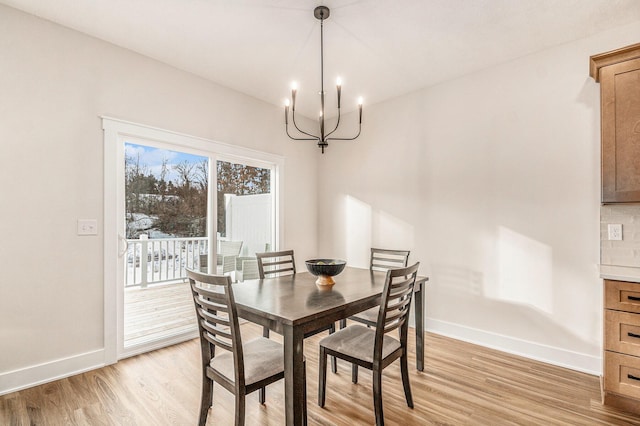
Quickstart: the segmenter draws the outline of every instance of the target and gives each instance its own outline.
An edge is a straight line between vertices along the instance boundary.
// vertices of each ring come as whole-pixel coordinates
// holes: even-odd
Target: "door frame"
[[[283,198],[284,167],[285,163],[284,157],[247,148],[215,141],[101,115],[104,137],[104,263],[103,280],[104,296],[104,365],[116,363],[123,355],[120,351],[123,340],[124,262],[120,259],[125,248],[122,242],[124,227],[124,209],[124,140],[149,141],[200,155],[206,154],[210,157],[209,172],[211,190],[216,191],[216,163],[218,159],[235,161],[254,166],[267,167],[273,169],[272,184],[274,191],[275,244],[277,248],[283,240],[284,207]],[[207,232],[209,238],[215,239],[217,224],[214,220]],[[209,207],[211,212],[216,212],[216,197],[209,197]],[[127,352],[124,356],[134,355]],[[171,343],[163,341],[164,345]]]

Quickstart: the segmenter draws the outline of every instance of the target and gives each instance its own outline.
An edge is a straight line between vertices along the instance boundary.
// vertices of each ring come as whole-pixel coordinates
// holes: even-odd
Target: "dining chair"
[[[409,267],[387,270],[375,329],[366,327],[359,324],[350,325],[320,340],[318,404],[321,408],[325,406],[327,356],[334,356],[373,371],[373,394],[376,424],[378,426],[384,425],[382,401],[382,370],[396,360],[400,359],[401,376],[407,405],[413,409],[413,403],[409,380],[407,352],[408,318],[419,263]],[[398,339],[388,334],[397,329],[399,333]]]
[[[283,250],[281,251],[256,253],[259,278],[262,279],[280,276],[292,275],[296,273],[295,259],[293,250]],[[263,337],[269,337],[270,332],[268,327],[264,326],[263,329]]]
[[[202,389],[199,419],[199,425],[205,425],[209,409],[212,405],[213,383],[216,382],[235,395],[235,425],[240,426],[245,424],[245,396],[259,389],[259,402],[265,404],[265,387],[269,384],[284,378],[284,351],[282,345],[272,340],[261,337],[243,343],[240,330],[233,292],[232,282],[230,276],[213,275],[187,270],[187,276],[189,280],[196,310],[200,340],[202,367]]]
[[[385,271],[396,268],[402,268],[407,267],[410,251],[406,250],[396,250],[376,248],[371,248],[370,261],[370,270],[375,271]],[[375,327],[377,320],[379,308],[375,307],[354,315],[347,319],[364,324],[368,327]],[[357,364],[352,364],[352,382],[357,384],[358,376],[358,368]],[[346,320],[340,320],[340,328],[346,328]]]
[[[294,250],[282,250],[284,251],[256,253],[258,268],[260,279],[263,279],[278,276],[295,275],[296,273]],[[327,330],[331,333],[335,333],[335,324],[331,324],[308,332],[303,336],[306,338]],[[269,337],[270,333],[269,328],[265,326],[263,329],[263,337]],[[337,373],[337,368],[335,358],[332,358],[332,372]]]
[[[296,273],[295,259],[293,250],[282,250],[284,251],[270,252],[256,253],[256,255],[258,266],[259,277],[262,279],[269,277],[290,275]]]

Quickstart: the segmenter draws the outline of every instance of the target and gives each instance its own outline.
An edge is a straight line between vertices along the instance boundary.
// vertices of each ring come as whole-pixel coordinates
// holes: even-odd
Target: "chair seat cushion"
[[[373,362],[373,356],[376,330],[359,325],[351,325],[320,340],[320,345],[326,348],[366,362]],[[385,335],[383,339],[382,357],[385,358],[402,346],[399,341],[391,336]]]
[[[279,343],[263,337],[260,337],[243,344],[243,349],[245,372],[245,384],[249,385],[280,373],[284,371],[284,355],[283,346]],[[225,377],[232,382],[235,381],[233,355],[231,352],[218,350],[217,352],[223,352],[216,355],[210,362],[210,367]]]
[[[379,312],[379,307],[375,307],[367,310],[354,315],[351,317],[358,319],[363,320],[374,325],[377,323],[378,316]]]

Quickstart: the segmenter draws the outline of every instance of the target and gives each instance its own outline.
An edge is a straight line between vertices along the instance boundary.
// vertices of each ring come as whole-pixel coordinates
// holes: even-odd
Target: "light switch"
[[[98,235],[97,223],[97,219],[79,219],[77,222],[77,235]]]

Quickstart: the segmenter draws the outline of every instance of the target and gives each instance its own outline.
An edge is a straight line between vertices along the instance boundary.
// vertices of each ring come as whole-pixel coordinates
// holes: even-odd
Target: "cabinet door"
[[[600,71],[602,116],[602,203],[640,202],[640,58],[603,67]]]

